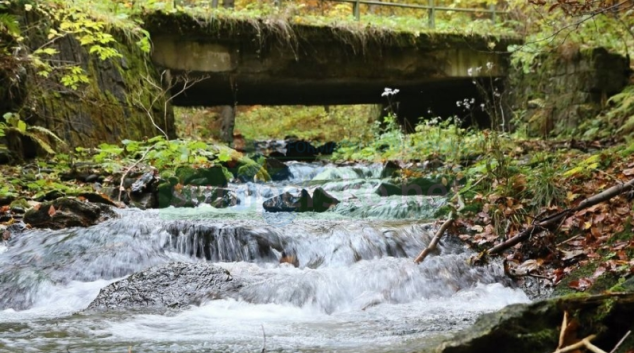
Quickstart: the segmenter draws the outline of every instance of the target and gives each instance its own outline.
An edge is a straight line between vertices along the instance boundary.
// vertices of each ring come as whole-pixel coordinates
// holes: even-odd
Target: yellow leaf
[[[568,191],[567,193],[567,197],[566,197],[569,202],[570,202],[577,198],[580,195],[570,192],[572,191]]]
[[[587,221],[589,222],[584,222],[583,227],[584,230],[590,229],[592,226],[592,222],[591,222]]]

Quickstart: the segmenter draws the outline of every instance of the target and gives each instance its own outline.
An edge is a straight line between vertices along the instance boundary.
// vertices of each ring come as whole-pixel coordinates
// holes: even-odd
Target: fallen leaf
[[[48,215],[52,217],[56,212],[56,210],[53,205],[51,205],[48,211]]]
[[[579,278],[581,279],[571,281],[568,286],[573,289],[581,291],[584,291],[590,287],[593,283],[590,279],[586,278]]]

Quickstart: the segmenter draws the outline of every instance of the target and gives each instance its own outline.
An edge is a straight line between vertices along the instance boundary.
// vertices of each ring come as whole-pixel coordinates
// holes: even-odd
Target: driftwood
[[[532,225],[517,235],[493,247],[485,252],[488,254],[495,254],[503,251],[529,238],[533,234],[540,231],[548,229],[548,227],[552,226],[561,222],[567,218],[572,214],[576,212],[595,205],[610,199],[634,188],[634,178],[626,183],[614,186],[598,194],[584,200],[577,206],[560,212],[554,215],[548,217]]]
[[[423,261],[430,252],[436,249],[438,243],[444,234],[447,230],[453,223],[457,215],[461,211],[464,209],[465,205],[463,200],[459,193],[456,193],[458,203],[459,207],[456,212],[452,211],[449,215],[448,219],[444,222],[440,228],[436,233],[427,247],[418,255],[414,261],[417,264]]]
[[[450,218],[444,222],[431,241],[427,247],[418,255],[414,261],[417,264],[423,261],[428,254],[437,247],[437,244],[445,232],[454,221],[453,216],[452,218],[450,214]]]

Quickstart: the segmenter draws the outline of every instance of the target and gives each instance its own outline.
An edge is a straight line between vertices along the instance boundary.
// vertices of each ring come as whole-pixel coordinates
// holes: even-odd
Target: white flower
[[[492,62],[488,62],[487,61],[486,66],[489,71],[492,70],[493,66],[493,63]]]
[[[468,76],[471,76],[469,77],[473,76],[473,68],[469,68],[467,72]]]
[[[394,89],[394,90],[390,88],[386,87],[385,89],[384,87],[384,91],[381,95],[382,97],[386,97],[395,95],[401,91],[398,89]]]

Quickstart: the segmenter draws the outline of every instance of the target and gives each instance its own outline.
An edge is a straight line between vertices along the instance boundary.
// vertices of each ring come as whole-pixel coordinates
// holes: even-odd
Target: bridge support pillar
[[[228,106],[223,106],[220,114],[222,122],[221,123],[221,137],[222,141],[226,143],[230,146],[232,145],[235,123],[235,119],[236,111],[235,106],[231,106],[227,105]]]

